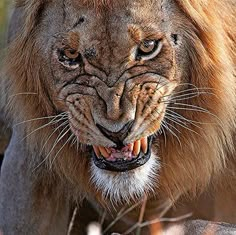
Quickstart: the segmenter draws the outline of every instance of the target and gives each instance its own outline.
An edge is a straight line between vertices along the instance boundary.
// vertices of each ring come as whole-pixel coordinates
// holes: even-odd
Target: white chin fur
[[[158,158],[152,153],[150,159],[142,166],[130,171],[124,172],[114,172],[103,170],[99,168],[95,165],[93,160],[91,166],[91,179],[97,189],[102,192],[104,198],[109,199],[111,202],[116,203],[123,201],[129,202],[132,200],[136,200],[143,197],[147,193],[153,190],[154,186],[156,187],[157,182],[158,178],[158,171],[159,167]]]

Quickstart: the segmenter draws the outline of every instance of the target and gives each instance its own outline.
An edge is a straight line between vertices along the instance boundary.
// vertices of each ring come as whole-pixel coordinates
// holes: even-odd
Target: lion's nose
[[[113,132],[98,124],[97,125],[97,126],[104,135],[115,143],[117,148],[121,148],[124,147],[123,142],[124,140],[127,136],[133,125],[134,121],[135,120],[131,120],[124,125],[121,130],[117,132]]]

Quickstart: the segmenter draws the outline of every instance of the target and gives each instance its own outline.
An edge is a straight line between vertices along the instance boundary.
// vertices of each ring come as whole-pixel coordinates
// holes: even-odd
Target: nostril
[[[103,134],[105,136],[111,140],[115,143],[117,148],[120,149],[124,147],[123,142],[124,140],[127,136],[133,125],[134,121],[135,120],[132,120],[125,124],[119,132],[113,132],[98,124],[96,125]]]

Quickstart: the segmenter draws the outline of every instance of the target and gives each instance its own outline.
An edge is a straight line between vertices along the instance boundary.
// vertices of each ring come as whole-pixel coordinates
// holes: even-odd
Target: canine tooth
[[[103,157],[108,158],[109,156],[108,152],[106,151],[105,147],[99,146],[99,149],[101,153],[103,156]]]
[[[141,148],[144,154],[146,154],[148,149],[148,142],[147,137],[145,137],[141,139]]]
[[[99,148],[100,147],[94,146],[93,147],[94,151],[97,157],[100,157],[101,155]]]
[[[134,146],[133,151],[134,156],[138,156],[139,152],[140,153],[141,146],[141,142],[142,141],[138,140],[134,142]]]

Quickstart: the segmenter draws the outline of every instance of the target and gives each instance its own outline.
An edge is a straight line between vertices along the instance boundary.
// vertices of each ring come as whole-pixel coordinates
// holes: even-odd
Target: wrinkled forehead
[[[75,0],[65,0],[64,5],[66,18],[72,21],[77,20],[78,25],[83,17],[88,21],[92,21],[96,20],[96,23],[99,28],[99,24],[103,25],[108,22],[111,26],[113,25],[117,27],[117,22],[122,28],[122,23],[126,24],[129,23],[140,25],[140,26],[145,25],[145,27],[157,27],[157,24],[163,22],[160,20],[164,19],[165,10],[167,6],[167,0],[123,0],[119,1],[115,0],[81,0],[83,1]]]
[[[122,10],[125,11],[128,9],[133,10],[131,9],[136,9],[138,8],[142,10],[149,9],[149,10],[153,8],[154,7],[161,7],[164,1],[162,0],[144,0],[146,1],[140,0],[81,0],[83,1],[75,0],[65,0],[66,5],[69,3],[78,9],[81,8],[92,9],[98,11],[96,12],[101,12],[105,11],[106,12],[115,13],[115,11],[121,12]]]

